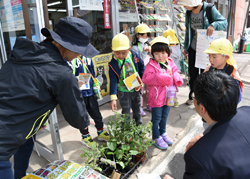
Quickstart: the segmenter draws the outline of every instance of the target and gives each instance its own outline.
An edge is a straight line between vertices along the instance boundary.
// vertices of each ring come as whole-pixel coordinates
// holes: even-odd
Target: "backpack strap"
[[[233,73],[234,67],[230,65],[228,65],[225,71],[228,75],[231,75]]]
[[[213,22],[212,17],[212,8],[214,5],[215,4],[208,3],[206,10],[206,15],[210,24],[214,23]]]

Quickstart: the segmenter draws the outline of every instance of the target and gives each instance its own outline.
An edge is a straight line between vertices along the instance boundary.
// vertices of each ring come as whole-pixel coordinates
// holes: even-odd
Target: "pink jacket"
[[[171,75],[168,69],[167,72],[163,72],[160,67],[160,66],[155,60],[151,59],[150,60],[145,69],[142,80],[145,84],[149,86],[148,101],[148,105],[152,107],[161,107],[165,105],[166,105],[166,100],[168,87],[172,85],[174,82],[174,85],[179,86],[183,85],[183,80],[173,60],[169,57],[169,61],[168,65],[170,66],[173,76],[173,78]]]

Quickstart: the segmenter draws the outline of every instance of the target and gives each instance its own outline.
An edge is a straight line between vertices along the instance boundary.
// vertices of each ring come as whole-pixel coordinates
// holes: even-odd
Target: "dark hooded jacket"
[[[42,127],[57,104],[59,104],[66,121],[72,126],[81,130],[81,131],[89,125],[89,121],[84,102],[79,89],[77,80],[72,73],[72,70],[63,59],[58,50],[57,47],[50,42],[45,42],[37,43],[27,39],[18,38],[16,42],[10,57],[0,70],[0,161],[8,160],[17,150],[19,146],[23,144],[31,137]]]

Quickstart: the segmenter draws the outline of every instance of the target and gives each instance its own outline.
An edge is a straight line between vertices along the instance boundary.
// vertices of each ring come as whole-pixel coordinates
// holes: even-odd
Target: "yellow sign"
[[[112,57],[112,53],[106,53],[108,54],[104,54],[98,55],[92,58],[93,63],[94,63],[96,75],[96,78],[102,83],[101,88],[102,97],[103,96],[105,96],[109,94],[110,92],[110,85],[109,72],[109,68],[108,63],[111,61]]]

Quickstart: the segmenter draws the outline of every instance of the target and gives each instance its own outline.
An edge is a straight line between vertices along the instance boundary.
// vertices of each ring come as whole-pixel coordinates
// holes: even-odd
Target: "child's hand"
[[[110,104],[110,106],[112,110],[112,112],[115,112],[113,111],[117,109],[117,105],[116,100],[112,100]]]
[[[134,88],[136,89],[134,90],[139,91],[142,87],[142,85],[140,85]]]
[[[151,53],[151,47],[144,47],[144,49],[143,50],[148,52]]]

